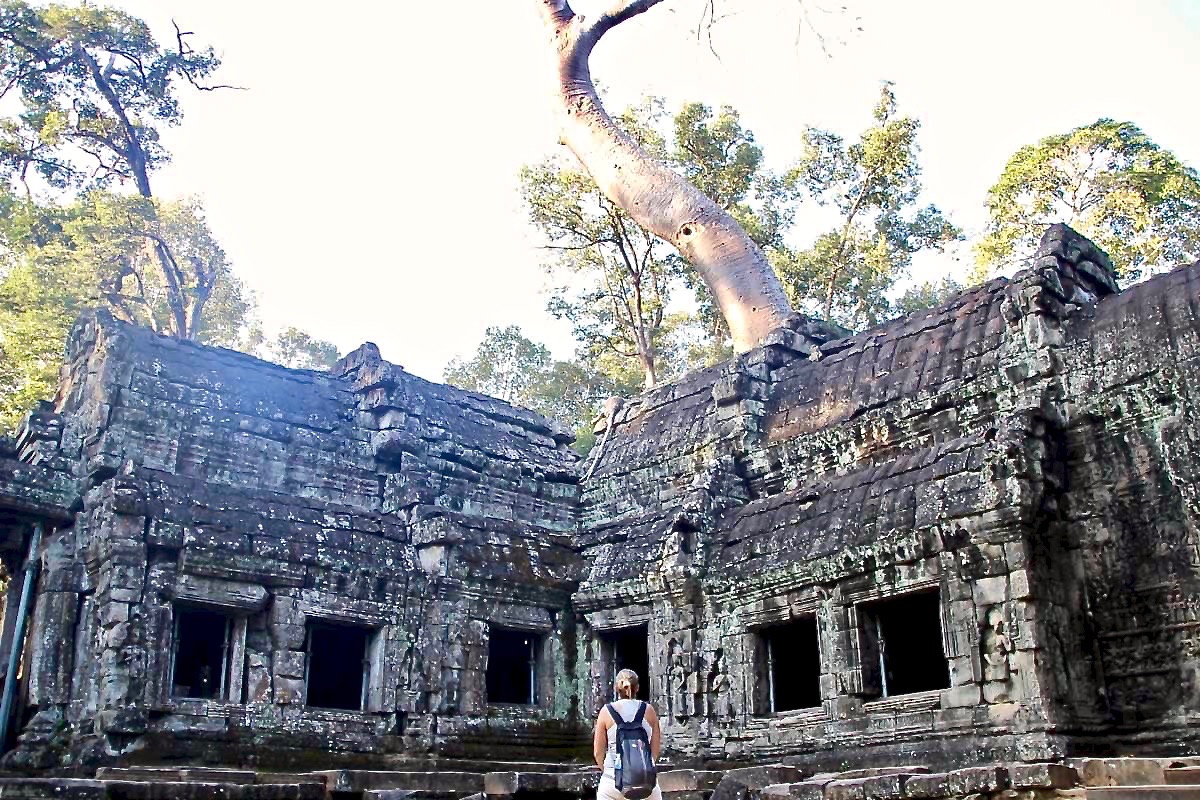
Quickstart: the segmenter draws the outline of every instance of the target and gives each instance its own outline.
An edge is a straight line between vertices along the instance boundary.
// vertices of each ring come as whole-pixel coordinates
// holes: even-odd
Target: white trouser
[[[597,792],[597,800],[625,800],[624,796],[616,787],[613,778],[608,775],[602,775]],[[660,788],[656,785],[648,800],[662,800],[662,794]]]

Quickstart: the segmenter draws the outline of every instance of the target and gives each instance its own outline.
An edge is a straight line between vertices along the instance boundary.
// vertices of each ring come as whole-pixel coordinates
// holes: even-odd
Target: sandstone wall
[[[650,394],[625,410],[582,500],[586,532],[579,542],[590,571],[575,600],[587,617],[580,648],[591,642],[593,704],[601,698],[595,659],[605,632],[649,620],[654,699],[670,711],[666,736],[673,747],[710,757],[779,756],[826,767],[887,759],[949,764],[965,758],[1046,759],[1069,753],[1137,717],[1143,730],[1151,713],[1176,739],[1195,697],[1188,607],[1196,578],[1193,398],[1198,267],[1183,268],[1119,295],[1106,256],[1066,227],[1050,229],[1029,269],[970,291],[946,305],[851,337],[836,340],[802,325],[777,332],[765,348]],[[883,602],[936,590],[948,681],[938,690],[882,697],[865,617]],[[819,641],[820,702],[779,714],[764,710],[765,640],[776,626],[797,618],[814,621]],[[1116,403],[1129,406],[1117,427],[1113,413],[1090,411]]]
[[[176,342],[92,313],[75,328],[57,403],[30,419],[17,451],[0,455],[0,556],[15,571],[33,518],[49,524],[22,692],[33,715],[7,765],[29,767],[151,761],[383,766],[427,755],[521,758],[586,755],[590,720],[609,696],[614,670],[637,663],[674,759],[783,759],[808,770],[898,762],[947,769],[988,761],[1044,761],[1087,752],[1195,753],[1198,597],[1200,263],[1119,292],[1106,256],[1071,230],[1055,225],[1026,271],[974,288],[945,305],[854,335],[795,317],[759,349],[627,401],[586,463],[577,465],[566,434],[525,409],[411,376],[366,344],[327,373],[287,370],[240,354]],[[177,663],[189,618],[220,627],[222,674],[182,687]],[[361,662],[361,708],[328,708],[312,701],[314,663]],[[501,642],[529,649],[529,702],[496,702],[486,679]]]
[[[134,748],[143,759],[196,756],[235,762],[253,741],[260,757],[300,763],[312,754],[329,751],[378,757],[389,753],[519,748],[526,742],[573,748],[580,737],[569,721],[570,693],[554,679],[571,668],[573,617],[565,612],[581,566],[572,544],[576,487],[569,438],[535,415],[479,395],[423,381],[380,359],[372,345],[354,352],[329,374],[284,369],[235,353],[165,339],[97,314],[84,318],[74,332],[58,408],[64,422],[60,452],[74,464],[84,495],[76,523],[51,535],[34,616],[29,701],[40,713],[26,733],[25,751],[34,759],[89,763]],[[369,640],[361,710],[314,709],[305,696],[311,622],[357,626]],[[228,670],[217,697],[188,700],[172,682],[177,616],[194,607],[218,612],[230,620]],[[489,636],[499,627],[540,637],[536,703],[489,711],[484,695]],[[52,739],[66,722],[81,733],[56,751]]]

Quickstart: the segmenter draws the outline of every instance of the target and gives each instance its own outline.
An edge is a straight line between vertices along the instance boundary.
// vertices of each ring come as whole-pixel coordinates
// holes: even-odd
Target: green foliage
[[[618,383],[600,371],[591,370],[577,363],[555,360],[546,347],[527,338],[517,325],[504,328],[489,327],[474,356],[467,360],[453,359],[444,370],[444,379],[451,384],[488,395],[537,412],[576,434],[576,449],[585,454],[595,439],[591,430],[596,411],[603,399],[613,394],[629,394],[636,390],[636,376],[632,385]]]
[[[652,386],[660,379],[661,351],[667,331],[667,305],[680,280],[681,265],[664,242],[641,229],[623,210],[605,196],[583,169],[559,157],[521,170],[521,190],[532,221],[547,239],[546,249],[555,255],[546,265],[554,285],[547,309],[557,318],[569,320],[581,349],[592,362],[604,355],[635,361],[641,368],[646,386]],[[660,111],[652,101],[627,111],[621,118],[622,126],[653,154],[664,154],[663,138],[654,130]]]
[[[5,358],[0,378],[0,428],[11,428],[36,399],[52,396],[67,333],[82,309],[104,305],[120,318],[158,330],[168,329],[170,315],[153,248],[159,240],[181,259],[179,275],[187,291],[189,316],[202,321],[194,337],[205,343],[235,347],[241,345],[246,323],[253,313],[253,299],[234,275],[207,225],[201,208],[193,199],[171,203],[95,191],[68,205],[42,205],[6,194],[5,211],[0,227],[0,350]]]
[[[86,4],[34,6],[23,0],[0,0],[0,98],[17,95],[22,111],[0,124],[0,175],[29,187],[35,177],[56,188],[94,188],[133,180],[142,196],[150,196],[148,174],[169,159],[160,142],[159,126],[179,124],[182,116],[175,90],[180,79],[198,86],[221,65],[213,50],[194,51],[180,34],[175,50],[160,46],[144,22],[119,10]]]
[[[898,315],[906,315],[922,310],[940,306],[961,294],[965,288],[962,284],[950,277],[945,277],[939,281],[927,282],[909,288],[893,303],[893,310]]]
[[[126,249],[120,238],[152,241],[142,265],[122,267],[116,288],[104,286],[103,294],[127,295],[119,284],[127,278],[141,282],[138,293],[160,299],[158,308],[147,306],[137,311],[115,305],[122,317],[154,320],[156,329],[181,338],[199,339],[206,324],[203,309],[229,272],[209,257],[218,251],[195,204],[185,209],[161,205],[152,192],[149,175],[169,159],[161,144],[160,127],[179,124],[182,115],[175,91],[181,81],[203,89],[216,88],[202,84],[220,65],[212,50],[196,51],[187,44],[186,35],[177,31],[175,49],[159,45],[144,22],[118,10],[86,4],[34,6],[23,0],[0,0],[0,98],[16,113],[0,120],[0,177],[32,198],[51,193],[83,192],[103,200],[88,217],[96,226],[115,225],[113,232],[90,237],[109,240],[105,257]],[[182,226],[194,229],[173,234],[177,240],[199,243],[202,253],[171,250],[165,230]],[[130,184],[140,203],[109,192]],[[227,287],[226,302],[239,292],[237,287]]]
[[[328,370],[336,363],[339,357],[338,349],[333,343],[315,338],[307,332],[294,327],[288,327],[278,333],[274,340],[264,348],[263,357],[289,368],[315,370]]]
[[[897,102],[889,84],[884,85],[873,114],[874,124],[849,146],[835,133],[809,128],[804,133],[804,155],[784,179],[800,196],[837,211],[838,226],[820,235],[810,248],[794,253],[778,249],[770,255],[796,309],[855,329],[879,323],[895,311],[887,293],[906,275],[914,254],[929,249],[943,250],[948,243],[962,238],[962,234],[934,205],[918,206],[921,191],[917,136],[920,125],[914,118],[897,116]]]
[[[1032,253],[1047,225],[1065,221],[1107,251],[1120,275],[1134,280],[1200,257],[1200,175],[1154,142],[1133,123],[1102,119],[1063,134],[1048,136],[1014,154],[988,195],[989,224],[977,249],[978,277],[1021,261]]]

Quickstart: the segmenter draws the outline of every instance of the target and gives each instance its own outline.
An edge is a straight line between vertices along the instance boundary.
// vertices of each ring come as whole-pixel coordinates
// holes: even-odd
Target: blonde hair
[[[639,679],[637,673],[630,669],[623,669],[617,675],[615,681],[615,687],[618,697],[622,699],[632,699],[637,692],[639,687]]]

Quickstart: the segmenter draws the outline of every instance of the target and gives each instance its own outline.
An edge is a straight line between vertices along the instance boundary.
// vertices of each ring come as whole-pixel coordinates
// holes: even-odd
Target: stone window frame
[[[552,662],[547,644],[550,632],[526,625],[515,625],[501,621],[488,620],[488,646],[485,651],[486,655],[483,670],[484,692],[484,705],[488,708],[521,710],[525,709],[534,710],[549,708],[549,699],[542,687],[545,677],[552,667]],[[487,692],[487,672],[490,665],[492,635],[497,629],[507,632],[532,634],[536,639],[533,663],[534,673],[531,677],[534,690],[534,703],[513,703],[493,702]]]
[[[242,607],[222,604],[189,596],[177,596],[169,602],[171,621],[167,633],[168,639],[166,677],[163,687],[165,705],[177,705],[181,703],[200,702],[241,705],[245,705],[246,644],[249,618],[254,612]],[[203,610],[227,617],[227,642],[222,670],[223,691],[211,698],[200,698],[174,695],[175,666],[178,647],[178,635],[179,616],[177,612],[179,608]]]
[[[181,572],[167,590],[165,607],[169,615],[169,623],[161,626],[158,630],[166,645],[167,658],[158,671],[158,703],[169,710],[183,703],[202,702],[206,703],[244,706],[248,703],[246,698],[247,656],[246,643],[250,617],[264,612],[269,596],[265,587],[255,582],[229,580]],[[173,695],[174,666],[176,647],[176,615],[174,609],[178,606],[206,609],[225,615],[233,620],[233,624],[226,668],[229,674],[224,697],[205,699],[177,697]]]
[[[753,656],[756,667],[760,664],[764,665],[765,691],[755,683],[752,697],[748,698],[753,709],[753,716],[760,718],[774,718],[798,715],[810,715],[822,711],[825,699],[820,683],[820,676],[826,668],[826,655],[820,631],[819,609],[815,607],[810,611],[792,613],[785,618],[768,623],[759,624],[747,630],[754,634],[753,647]],[[815,705],[783,710],[774,710],[774,683],[772,671],[773,659],[768,632],[801,620],[811,620],[813,624],[818,661],[818,701]]]
[[[305,713],[375,715],[395,712],[394,703],[387,703],[387,677],[386,660],[390,643],[395,639],[392,629],[397,626],[381,619],[378,615],[359,613],[352,609],[344,609],[337,612],[302,602],[301,609],[305,631],[304,663],[301,695],[299,704]],[[366,657],[367,671],[364,682],[363,701],[359,709],[334,709],[308,705],[308,627],[311,621],[320,624],[352,626],[367,629]]]
[[[483,690],[482,707],[508,711],[545,713],[553,708],[554,696],[556,648],[562,647],[555,634],[557,616],[562,611],[548,607],[506,602],[500,602],[481,620],[486,626],[485,638],[488,644],[482,649],[484,658],[480,676]],[[512,631],[532,633],[540,637],[536,668],[537,703],[532,704],[492,703],[488,697],[486,689],[486,678],[490,652],[491,631],[497,628]]]
[[[815,586],[810,586],[798,598],[795,591],[780,595],[773,595],[761,601],[762,608],[754,611],[743,611],[744,630],[750,637],[751,658],[757,674],[758,665],[764,661],[765,641],[764,631],[786,624],[795,619],[810,618],[815,622],[817,630],[817,651],[821,674],[830,668],[829,655],[822,641],[822,605]],[[763,697],[756,681],[749,697],[745,698],[752,710],[751,716],[758,719],[771,719],[789,717],[823,716],[825,702],[829,699],[822,690],[820,704],[810,707],[781,711],[763,710]]]
[[[852,657],[851,670],[857,673],[857,679],[860,690],[854,693],[864,698],[863,711],[886,711],[898,708],[909,710],[935,709],[941,706],[941,698],[946,689],[936,689],[901,695],[866,695],[866,676],[863,669],[863,631],[859,606],[917,593],[934,591],[938,593],[939,625],[943,650],[943,657],[946,661],[948,675],[953,631],[948,629],[947,621],[950,614],[948,593],[939,570],[937,574],[909,581],[899,585],[851,590],[843,590],[842,601],[847,618],[847,629],[850,634],[849,651]]]

